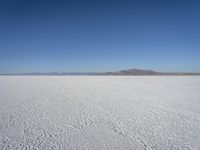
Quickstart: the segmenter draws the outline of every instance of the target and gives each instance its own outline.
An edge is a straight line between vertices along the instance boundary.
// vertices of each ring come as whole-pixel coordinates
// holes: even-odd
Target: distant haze
[[[0,2],[0,74],[8,73],[45,72],[102,72],[117,71],[126,68],[141,68],[150,69],[167,72],[200,72],[200,0],[150,0],[140,0],[136,1],[132,0],[76,0],[70,1],[56,0],[5,0]]]
[[[140,69],[134,68],[130,68],[132,69],[126,69],[117,71],[101,72],[29,72],[25,73],[11,74],[0,74],[1,75],[15,75],[36,76],[34,75],[39,76],[37,75],[42,76],[62,76],[75,75],[79,76],[79,75],[83,76],[81,75],[97,76],[95,75],[100,76],[98,75],[103,76],[115,75],[119,76],[128,75],[126,76],[133,75],[162,75],[169,76],[173,75],[178,76],[200,76],[200,72],[162,72],[150,70]]]

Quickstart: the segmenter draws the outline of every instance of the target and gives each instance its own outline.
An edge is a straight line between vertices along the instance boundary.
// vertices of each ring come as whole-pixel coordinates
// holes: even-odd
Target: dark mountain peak
[[[139,69],[135,68],[130,68],[132,69],[121,70],[117,72],[117,73],[125,75],[154,75],[158,73],[152,70]]]

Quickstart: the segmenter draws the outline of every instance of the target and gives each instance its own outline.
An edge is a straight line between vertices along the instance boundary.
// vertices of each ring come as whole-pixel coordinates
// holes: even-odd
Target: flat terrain
[[[200,77],[190,76],[93,76],[50,76],[0,76],[0,149],[23,149],[46,150],[50,149],[83,150],[131,150],[135,149],[140,150],[146,150],[155,149],[160,150],[165,149],[196,150],[200,150]]]

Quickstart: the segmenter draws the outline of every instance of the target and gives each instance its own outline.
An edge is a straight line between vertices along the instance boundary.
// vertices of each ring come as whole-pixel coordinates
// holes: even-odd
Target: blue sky
[[[53,71],[62,72],[113,71],[121,69],[134,68],[154,69],[160,71],[200,71],[200,0],[140,0],[136,1],[120,0],[42,0],[5,0],[0,2],[0,73],[44,72],[49,72]]]

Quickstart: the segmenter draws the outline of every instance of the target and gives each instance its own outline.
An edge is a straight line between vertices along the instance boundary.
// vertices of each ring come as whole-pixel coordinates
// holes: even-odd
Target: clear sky
[[[109,0],[27,0],[0,0],[0,73],[44,72],[52,72],[50,71],[65,72],[106,71],[114,71],[119,69],[136,68],[151,69],[161,71],[200,71],[200,0]]]

